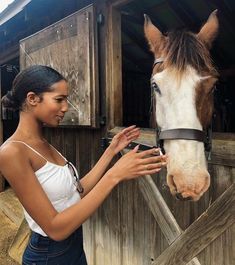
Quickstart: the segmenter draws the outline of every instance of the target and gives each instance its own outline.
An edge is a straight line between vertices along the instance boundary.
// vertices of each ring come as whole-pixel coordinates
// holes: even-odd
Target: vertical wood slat
[[[120,69],[122,69],[121,41],[121,13],[117,10],[109,3],[108,20],[108,37],[109,37],[107,45],[107,56],[106,54],[107,62],[107,72],[106,83],[107,91],[106,104],[108,108],[108,125],[110,129],[115,126],[122,125],[122,92],[121,88],[122,86],[122,73]]]

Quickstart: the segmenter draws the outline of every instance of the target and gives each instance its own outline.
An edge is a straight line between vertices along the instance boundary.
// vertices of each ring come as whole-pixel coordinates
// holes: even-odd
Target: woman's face
[[[51,86],[51,91],[45,92],[42,95],[42,99],[37,105],[34,112],[35,113],[38,120],[46,124],[46,125],[54,127],[59,125],[68,109],[68,104],[67,100],[68,94],[68,85],[66,81],[62,80]]]

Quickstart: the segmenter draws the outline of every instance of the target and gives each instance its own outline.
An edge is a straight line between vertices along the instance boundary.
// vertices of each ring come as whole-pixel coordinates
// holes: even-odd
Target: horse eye
[[[160,89],[156,83],[154,82],[152,82],[151,85],[152,90],[156,92],[161,95],[161,93]]]

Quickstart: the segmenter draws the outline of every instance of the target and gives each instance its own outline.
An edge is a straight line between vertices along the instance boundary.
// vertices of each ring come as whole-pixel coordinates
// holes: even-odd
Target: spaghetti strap
[[[13,142],[14,144],[14,142],[19,143],[21,143],[28,147],[30,149],[42,158],[46,161],[48,162],[48,160],[42,155],[37,151],[29,145],[22,141],[12,140],[8,140],[10,141],[6,141],[5,143],[9,142]]]
[[[65,161],[68,162],[66,158],[52,145],[49,143],[50,146],[63,158],[64,158]]]

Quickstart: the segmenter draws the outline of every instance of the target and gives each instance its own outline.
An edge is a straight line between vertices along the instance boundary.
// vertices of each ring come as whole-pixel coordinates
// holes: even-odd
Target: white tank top
[[[76,179],[73,173],[74,171],[78,178],[78,174],[76,168],[69,162],[55,149],[65,160],[66,164],[63,166],[58,165],[54,163],[50,162],[45,158],[37,151],[27,144],[21,141],[15,141],[11,140],[7,142],[18,142],[23,144],[29,148],[38,155],[46,161],[45,165],[36,171],[35,174],[37,178],[43,189],[47,195],[52,204],[57,211],[60,212],[67,208],[76,203],[80,200],[80,196],[77,190],[76,185]],[[31,230],[44,236],[48,236],[46,234],[27,212],[23,207],[25,218]]]

